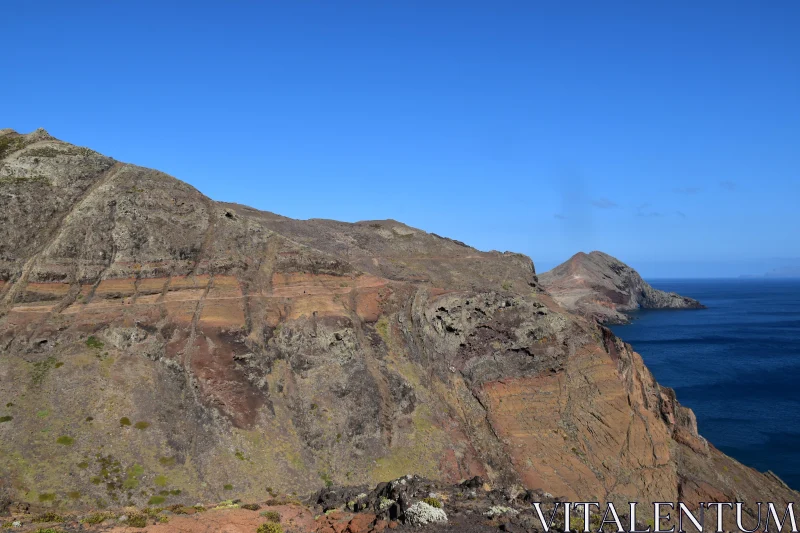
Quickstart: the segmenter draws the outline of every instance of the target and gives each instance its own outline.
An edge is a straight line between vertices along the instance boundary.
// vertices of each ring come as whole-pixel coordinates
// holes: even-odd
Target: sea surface
[[[800,280],[670,280],[647,280],[656,288],[695,298],[709,308],[704,310],[644,310],[636,312],[632,324],[612,327],[613,331],[640,353],[660,384],[674,388],[680,403],[693,409],[697,416],[699,432],[719,449],[743,463],[762,471],[771,470],[795,490],[800,489]]]

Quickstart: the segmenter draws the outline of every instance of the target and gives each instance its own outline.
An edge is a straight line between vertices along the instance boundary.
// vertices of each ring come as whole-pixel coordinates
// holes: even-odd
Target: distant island
[[[740,278],[745,279],[800,279],[800,265],[779,267],[761,275],[741,275]]]

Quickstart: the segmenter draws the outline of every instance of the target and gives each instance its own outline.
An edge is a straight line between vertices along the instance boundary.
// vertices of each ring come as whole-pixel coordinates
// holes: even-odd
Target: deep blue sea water
[[[613,327],[614,332],[638,351],[660,384],[674,388],[681,403],[693,409],[697,416],[700,433],[718,448],[743,463],[761,471],[772,470],[794,489],[800,489],[800,280],[647,280],[656,288],[695,298],[709,308],[704,310],[647,310],[636,312],[633,324]]]

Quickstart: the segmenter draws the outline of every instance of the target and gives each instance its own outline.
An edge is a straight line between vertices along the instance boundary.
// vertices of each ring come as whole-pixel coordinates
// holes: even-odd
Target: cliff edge
[[[41,131],[25,136],[6,130],[0,133],[0,458],[0,496],[10,509],[93,508],[185,504],[234,498],[262,501],[274,491],[304,494],[332,485],[367,485],[416,474],[450,484],[479,475],[493,485],[538,490],[572,501],[687,501],[793,501],[798,493],[722,454],[698,434],[693,412],[678,403],[672,390],[659,385],[636,353],[600,324],[563,309],[539,286],[532,260],[520,254],[484,252],[391,220],[346,223],[328,220],[297,220],[239,205],[214,202],[187,184],[161,172],[124,163],[57,140]]]

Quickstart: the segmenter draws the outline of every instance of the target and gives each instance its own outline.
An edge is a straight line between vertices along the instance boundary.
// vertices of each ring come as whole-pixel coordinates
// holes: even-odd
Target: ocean
[[[697,416],[699,432],[719,449],[743,463],[761,471],[772,470],[792,488],[800,490],[800,280],[684,280],[647,280],[656,288],[695,298],[709,308],[704,310],[637,310],[632,324],[612,327],[613,331],[640,353],[660,384],[674,388],[680,403],[693,409]]]

